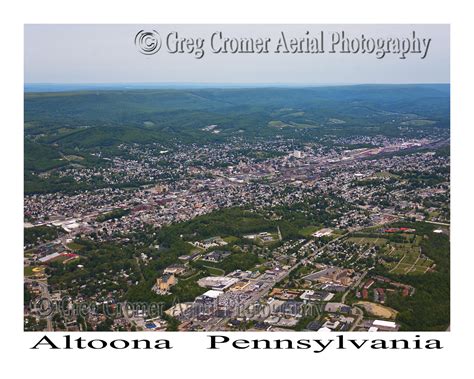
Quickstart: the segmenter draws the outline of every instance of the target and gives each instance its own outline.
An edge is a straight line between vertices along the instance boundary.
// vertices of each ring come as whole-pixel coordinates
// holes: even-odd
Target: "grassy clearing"
[[[420,247],[424,237],[417,235],[413,240],[413,234],[402,233],[398,235],[404,239],[398,242],[389,241],[391,237],[380,234],[380,237],[361,237],[353,236],[345,241],[364,246],[378,246],[381,250],[382,256],[391,257],[383,264],[390,272],[403,275],[408,274],[417,275],[425,273],[427,269],[433,264],[433,260],[421,256],[421,252]],[[373,234],[376,230],[372,230]]]
[[[301,228],[299,232],[304,236],[308,237],[310,236],[317,231],[323,227],[319,226],[307,226],[302,228]]]
[[[356,237],[351,237],[346,240],[349,242],[355,243],[360,245],[364,245],[368,244],[371,246],[384,246],[387,244],[387,240],[383,238],[376,238]]]
[[[270,127],[277,128],[287,128],[306,129],[310,129],[319,128],[319,125],[304,123],[291,122],[287,123],[284,122],[279,120],[273,120],[268,122],[268,126]]]
[[[72,243],[67,244],[67,247],[74,251],[82,251],[80,250],[84,248],[84,246],[75,242],[70,242]]]
[[[436,124],[436,121],[424,119],[418,119],[414,120],[411,120],[405,121],[401,123],[402,125],[417,126],[424,126]]]
[[[225,275],[225,271],[216,267],[208,266],[202,266],[205,267],[207,269],[212,276],[223,276]]]
[[[222,239],[229,244],[233,244],[237,242],[239,239],[238,237],[232,236],[228,236],[223,238]]]
[[[382,171],[374,174],[374,177],[379,178],[399,178],[399,176],[386,171]]]

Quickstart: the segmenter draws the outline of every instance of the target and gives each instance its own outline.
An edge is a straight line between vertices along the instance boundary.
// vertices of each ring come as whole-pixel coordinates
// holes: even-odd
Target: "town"
[[[382,136],[327,137],[306,142],[280,138],[247,140],[243,137],[234,137],[227,141],[204,144],[120,144],[117,152],[99,151],[94,155],[107,164],[96,167],[73,165],[40,174],[45,181],[51,176],[70,179],[80,190],[25,194],[25,223],[25,330],[167,330],[200,331],[249,330],[276,331],[300,330],[319,331],[387,331],[448,328],[441,320],[429,320],[409,311],[416,299],[427,291],[424,276],[444,274],[450,253],[435,250],[449,245],[449,143],[449,132],[437,129],[411,138]],[[202,133],[219,133],[219,125],[202,126]]]

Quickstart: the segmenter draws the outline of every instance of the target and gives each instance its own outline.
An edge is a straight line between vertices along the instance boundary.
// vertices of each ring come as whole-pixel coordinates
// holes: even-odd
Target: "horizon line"
[[[316,87],[357,86],[369,86],[386,85],[390,86],[417,85],[450,85],[450,82],[405,82],[401,83],[383,82],[338,83],[313,83],[275,82],[243,83],[227,82],[24,82],[24,92],[51,92],[68,90],[72,91],[74,90],[87,89],[86,87],[96,87],[88,89],[95,89],[118,87],[124,87],[131,86],[138,90],[141,85],[143,90],[147,87],[154,87],[158,89],[162,89],[211,88],[219,89],[220,88],[242,88],[291,87],[295,88],[302,87]],[[63,87],[77,87],[75,88],[65,88]],[[47,88],[36,88],[42,86]]]

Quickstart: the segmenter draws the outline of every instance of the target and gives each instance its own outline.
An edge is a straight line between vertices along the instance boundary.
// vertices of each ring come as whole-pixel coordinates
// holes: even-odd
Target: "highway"
[[[270,291],[274,286],[288,277],[290,273],[299,267],[303,263],[300,261],[294,265],[287,271],[278,276],[274,281],[270,282],[266,282],[264,286],[258,291],[250,296],[239,308],[242,312],[240,313],[244,314],[247,309],[253,304],[254,304],[262,298],[268,295]],[[310,259],[315,257],[318,253],[334,243],[348,235],[350,233],[346,233],[330,241],[325,245],[317,249],[305,259]],[[228,322],[230,318],[225,318],[220,320],[212,326],[210,330],[220,330],[219,327]],[[299,248],[303,248],[314,240],[309,240]]]

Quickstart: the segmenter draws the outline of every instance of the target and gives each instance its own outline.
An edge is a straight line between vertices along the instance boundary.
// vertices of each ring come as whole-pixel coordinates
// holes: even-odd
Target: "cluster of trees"
[[[37,227],[24,228],[24,245],[26,246],[33,245],[40,242],[46,242],[55,239],[60,235],[65,232],[60,228],[52,226],[35,226]]]
[[[127,209],[123,209],[119,208],[110,212],[104,213],[96,217],[96,221],[99,222],[104,222],[113,219],[118,219],[129,214],[131,210]]]
[[[134,248],[130,245],[106,242],[102,243],[94,243],[82,244],[80,261],[81,267],[78,267],[78,260],[67,264],[58,261],[49,263],[46,271],[49,276],[48,282],[55,288],[66,290],[72,295],[76,295],[80,293],[86,296],[91,296],[100,293],[106,293],[116,290],[120,292],[125,291],[128,287],[127,281],[136,281],[140,278],[134,257]],[[128,278],[118,275],[122,269],[130,274]]]
[[[398,181],[394,178],[389,177],[391,178],[385,178],[358,180],[354,181],[351,183],[351,187],[357,187],[362,186],[371,188],[376,187],[380,185],[391,185],[397,182]]]
[[[398,175],[404,180],[408,180],[409,182],[408,187],[411,189],[419,188],[423,188],[429,186],[435,186],[441,183],[445,182],[449,180],[450,169],[439,167],[435,172],[429,173],[417,171],[407,172],[400,172]]]
[[[205,268],[205,266],[209,266],[218,268],[224,270],[226,274],[230,272],[234,271],[238,269],[244,270],[248,270],[252,268],[259,263],[259,259],[257,255],[250,252],[244,253],[233,253],[218,263],[201,261],[193,262],[193,266],[199,269]]]
[[[228,208],[197,217],[192,220],[167,226],[159,230],[149,229],[135,232],[130,238],[128,245],[135,247],[135,256],[142,252],[151,258],[146,264],[140,261],[132,263],[135,271],[139,271],[141,275],[138,279],[138,284],[131,286],[124,297],[130,301],[158,301],[171,306],[177,297],[181,301],[191,301],[204,290],[195,283],[199,277],[210,274],[206,266],[216,267],[223,270],[227,273],[238,269],[247,270],[260,263],[256,253],[235,251],[221,262],[217,263],[205,262],[192,262],[193,267],[200,273],[187,280],[182,279],[171,289],[172,295],[159,296],[153,293],[151,289],[157,277],[165,267],[178,262],[178,256],[190,253],[192,247],[187,241],[203,239],[216,236],[233,236],[240,238],[233,243],[238,243],[243,235],[263,231],[275,231],[279,225],[284,238],[302,237],[298,229],[315,221],[315,214],[314,210],[307,215],[301,210],[313,208],[307,204],[281,208],[277,212],[284,217],[278,220],[267,219],[262,213],[255,212],[242,208]],[[327,204],[322,202],[319,206],[323,207]],[[155,245],[161,246],[156,250]]]
[[[232,236],[241,237],[248,233],[276,230],[277,225],[276,221],[266,219],[262,214],[242,208],[227,208],[221,210],[197,217],[192,220],[167,227],[160,231],[160,238],[166,240],[175,239],[181,235],[192,236],[194,240],[199,239],[203,239],[215,236]]]

